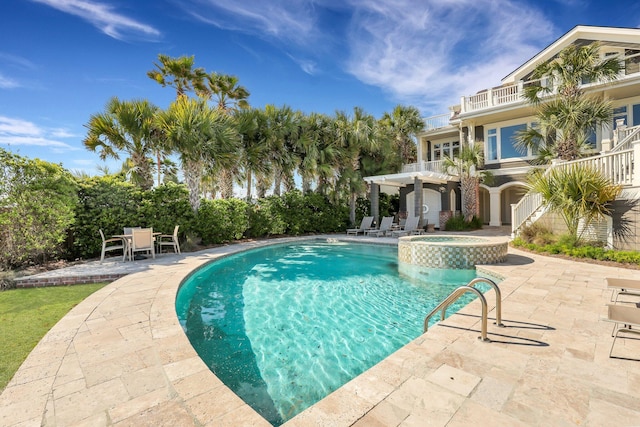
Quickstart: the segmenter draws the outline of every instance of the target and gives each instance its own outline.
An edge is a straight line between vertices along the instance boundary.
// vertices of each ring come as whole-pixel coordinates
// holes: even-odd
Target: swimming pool
[[[424,316],[454,289],[476,277],[475,270],[445,270],[420,268],[420,274],[399,274],[396,246],[335,243],[307,241],[299,243],[270,246],[236,254],[210,264],[194,272],[181,286],[176,301],[178,317],[190,341],[202,359],[224,383],[272,424],[279,425],[357,376],[421,334]],[[460,299],[448,312],[453,313],[471,299]]]

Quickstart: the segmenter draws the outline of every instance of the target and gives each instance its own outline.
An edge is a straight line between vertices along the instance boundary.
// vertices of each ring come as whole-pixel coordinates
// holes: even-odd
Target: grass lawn
[[[45,334],[72,308],[92,293],[105,286],[107,283],[95,284],[7,290],[0,292],[0,353],[0,392],[4,389],[16,371],[31,351]]]

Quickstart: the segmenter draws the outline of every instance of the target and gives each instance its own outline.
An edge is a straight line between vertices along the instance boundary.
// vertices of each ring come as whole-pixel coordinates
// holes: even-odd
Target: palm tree
[[[249,108],[249,104],[247,100],[250,94],[248,90],[242,86],[238,85],[238,79],[236,76],[220,74],[213,72],[205,76],[206,89],[199,91],[200,95],[208,99],[213,98],[218,109],[226,114],[230,114],[235,111]],[[233,190],[234,178],[239,178],[240,170],[236,164],[228,168],[216,168],[221,183],[220,188],[222,198],[231,198],[233,195]]]
[[[391,114],[385,112],[380,122],[381,125],[388,129],[393,138],[397,150],[401,157],[403,163],[407,164],[416,162],[417,156],[415,138],[418,133],[424,129],[425,124],[418,109],[414,107],[398,105],[393,110]]]
[[[479,170],[484,166],[483,148],[481,143],[477,143],[472,145],[462,145],[459,155],[453,158],[445,156],[443,160],[443,172],[448,173],[457,174],[460,178],[460,184],[462,200],[462,211],[465,221],[470,222],[479,212],[479,185],[482,179],[490,178],[490,172]]]
[[[206,97],[213,97],[216,104],[219,109],[229,112],[232,110],[244,109],[248,109],[250,106],[247,100],[251,93],[245,87],[238,84],[238,77],[231,75],[220,74],[213,72],[206,76],[205,80],[206,86],[204,93],[200,94]]]
[[[295,142],[299,137],[299,131],[300,115],[287,106],[279,107],[272,105],[266,105],[264,111],[267,122],[266,128],[267,134],[265,139],[268,149],[268,155],[266,161],[270,163],[272,167],[273,179],[273,194],[279,196],[281,193],[282,183],[296,168],[299,160],[294,149]],[[264,186],[267,176],[260,177]]]
[[[349,117],[344,112],[337,112],[334,124],[336,141],[341,149],[341,159],[339,175],[339,181],[346,190],[349,196],[350,218],[351,225],[356,223],[356,205],[357,197],[366,192],[366,184],[361,173],[361,160],[363,152],[373,148],[378,144],[377,133],[377,123],[374,117],[366,113],[359,107],[355,107],[353,116]]]
[[[122,151],[127,152],[130,158],[129,174],[133,183],[146,190],[150,189],[153,185],[153,180],[149,155],[158,144],[153,125],[158,108],[146,100],[122,101],[115,97],[108,102],[104,112],[90,116],[89,122],[85,125],[88,129],[88,133],[83,142],[86,148],[92,151],[99,151],[100,158],[104,160],[110,157],[118,160]]]
[[[622,190],[621,186],[612,184],[599,170],[585,165],[573,164],[571,166],[554,168],[545,174],[541,170],[537,170],[527,179],[530,191],[541,194],[545,205],[553,212],[558,213],[564,221],[570,235],[576,242],[580,240],[578,233],[578,225],[581,218],[584,223],[584,229],[595,220],[610,214],[610,203],[615,200]]]
[[[551,158],[559,158],[565,160],[572,160],[585,155],[589,148],[588,137],[598,126],[610,124],[613,113],[612,104],[601,97],[587,96],[582,89],[582,83],[598,81],[605,82],[616,80],[621,68],[618,56],[600,57],[598,42],[583,46],[572,45],[565,48],[552,60],[536,66],[531,76],[532,83],[525,87],[524,96],[537,110],[537,125],[518,134],[517,139],[517,147],[524,152],[529,146],[539,151],[538,159],[542,162],[547,162]],[[547,96],[557,94],[551,100]]]
[[[194,68],[194,56],[182,56],[177,58],[173,58],[163,54],[158,54],[159,63],[154,63],[156,69],[147,72],[148,77],[165,87],[167,86],[172,87],[176,90],[177,98],[184,96],[190,91],[202,92],[207,90],[203,80],[207,77],[206,71],[202,68]]]
[[[176,99],[186,95],[187,92],[194,92],[198,93],[206,90],[205,79],[208,77],[206,71],[202,67],[194,68],[194,64],[195,60],[194,56],[184,56],[173,58],[164,54],[158,54],[159,63],[154,63],[155,69],[147,72],[147,76],[158,83],[163,87],[167,86],[172,87],[176,90]],[[158,185],[160,185],[160,172],[162,169],[162,163],[166,160],[167,154],[162,147],[162,142],[156,148],[156,167],[158,175]],[[158,132],[158,140],[161,141],[162,137],[161,132]]]
[[[240,142],[242,147],[241,152],[240,168],[242,169],[247,188],[246,199],[251,200],[252,195],[253,177],[254,173],[260,175],[269,175],[271,172],[271,164],[265,160],[268,154],[268,146],[265,140],[267,134],[266,123],[266,118],[262,110],[256,109],[237,110],[233,116],[238,127],[238,131],[240,135]]]
[[[198,100],[185,97],[180,97],[158,116],[158,125],[163,131],[171,148],[179,154],[185,180],[189,193],[190,203],[194,211],[198,210],[200,203],[200,184],[204,171],[205,165],[210,164],[226,167],[237,160],[238,142],[237,134],[229,116],[216,109],[211,109],[204,100]]]

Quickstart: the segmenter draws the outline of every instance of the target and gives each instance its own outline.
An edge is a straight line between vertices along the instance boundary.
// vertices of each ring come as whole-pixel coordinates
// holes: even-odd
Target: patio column
[[[419,226],[422,226],[423,222],[423,211],[422,207],[423,203],[422,190],[422,181],[416,176],[414,179],[414,216],[419,217]]]
[[[372,182],[371,185],[370,194],[371,212],[370,214],[374,216],[374,220],[377,226],[379,226],[379,193],[380,185]]]
[[[489,226],[501,226],[502,224],[500,218],[500,213],[501,209],[500,202],[500,194],[501,192],[499,188],[489,188],[490,198],[490,219]]]

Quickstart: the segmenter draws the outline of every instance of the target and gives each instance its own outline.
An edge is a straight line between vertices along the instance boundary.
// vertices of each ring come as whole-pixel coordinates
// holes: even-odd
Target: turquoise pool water
[[[210,264],[192,274],[179,290],[176,303],[178,317],[192,345],[211,370],[234,392],[275,426],[283,423],[380,361],[421,334],[425,315],[453,290],[476,277],[476,270],[447,270],[418,268],[399,273],[396,246],[390,246],[308,241],[290,244],[270,246],[233,255]],[[452,314],[471,300],[469,296],[448,309]]]

